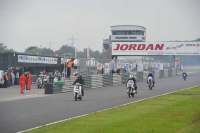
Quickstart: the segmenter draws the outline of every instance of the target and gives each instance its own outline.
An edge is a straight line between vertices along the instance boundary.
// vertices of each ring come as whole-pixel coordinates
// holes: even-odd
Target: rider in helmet
[[[127,84],[129,80],[133,80],[136,93],[135,91],[136,95],[137,93],[137,89],[136,80],[133,75],[130,75],[129,78],[126,83],[126,86],[127,88]]]
[[[186,76],[187,78],[187,74],[188,73],[184,72],[183,71],[182,76]]]
[[[155,84],[155,81],[154,76],[152,72],[149,72],[149,75],[147,77],[147,85],[148,83],[148,77],[152,77],[153,81],[153,88]]]
[[[83,91],[84,80],[83,80],[81,75],[79,75],[77,79],[74,81],[73,85],[77,84],[75,83],[83,84],[81,85],[82,91],[82,96],[84,96],[84,89]]]
[[[74,58],[71,58],[71,61],[74,61]]]

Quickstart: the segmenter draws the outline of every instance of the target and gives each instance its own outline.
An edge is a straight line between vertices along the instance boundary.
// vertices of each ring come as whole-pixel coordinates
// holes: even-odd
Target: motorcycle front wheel
[[[150,82],[148,88],[149,86],[149,90],[151,90],[151,84]]]

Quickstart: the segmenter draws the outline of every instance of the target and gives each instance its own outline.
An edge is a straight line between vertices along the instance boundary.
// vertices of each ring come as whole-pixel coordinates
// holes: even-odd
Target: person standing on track
[[[73,58],[67,62],[67,79],[70,79],[71,72],[71,68],[74,67],[74,58]]]
[[[31,73],[29,71],[28,74],[28,83],[27,81],[28,85],[28,90],[31,90],[32,77]]]
[[[25,78],[24,74],[22,74],[19,79],[20,89],[20,93],[23,94],[25,93],[23,92],[25,87],[26,81],[26,76]]]

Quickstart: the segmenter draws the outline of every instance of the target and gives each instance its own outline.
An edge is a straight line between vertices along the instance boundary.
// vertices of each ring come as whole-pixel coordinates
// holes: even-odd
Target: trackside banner
[[[112,55],[200,55],[200,42],[113,42],[112,45]]]

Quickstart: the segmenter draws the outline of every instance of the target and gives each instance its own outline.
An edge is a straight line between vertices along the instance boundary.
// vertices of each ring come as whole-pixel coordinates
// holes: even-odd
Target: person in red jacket
[[[20,89],[20,93],[23,94],[24,94],[23,90],[24,92],[24,88],[26,83],[26,76],[25,78],[24,74],[22,74],[19,79]]]

